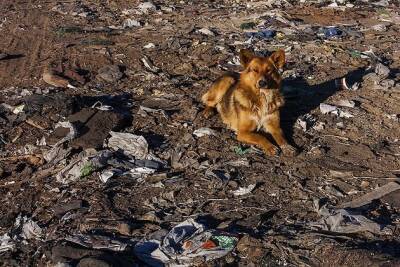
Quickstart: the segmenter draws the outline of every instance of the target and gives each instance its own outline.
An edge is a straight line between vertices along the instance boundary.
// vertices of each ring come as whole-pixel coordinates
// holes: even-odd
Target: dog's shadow
[[[284,80],[282,91],[286,101],[286,104],[281,111],[281,126],[290,144],[295,144],[293,138],[295,124],[297,119],[315,109],[328,98],[336,93],[340,89],[336,86],[335,81],[336,79],[331,80],[315,85],[310,85],[305,79],[301,78],[300,79]],[[364,67],[350,72],[345,75],[347,82],[350,86],[356,82],[360,82],[365,72]]]

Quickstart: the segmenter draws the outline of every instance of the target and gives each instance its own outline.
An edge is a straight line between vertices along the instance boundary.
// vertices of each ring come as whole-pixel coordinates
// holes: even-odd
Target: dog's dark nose
[[[263,88],[267,87],[268,84],[266,80],[263,79],[259,81],[258,84],[259,88]]]

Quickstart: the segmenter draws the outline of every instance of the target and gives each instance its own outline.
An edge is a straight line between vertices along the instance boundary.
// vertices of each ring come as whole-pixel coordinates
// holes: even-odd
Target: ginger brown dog
[[[284,105],[284,100],[280,93],[282,78],[279,71],[285,64],[285,56],[284,51],[278,50],[268,57],[260,57],[255,55],[250,51],[246,49],[240,51],[240,58],[241,64],[244,69],[241,73],[228,73],[220,77],[202,97],[202,101],[206,107],[203,114],[207,119],[213,113],[213,109],[216,108],[225,124],[237,133],[237,139],[246,143],[256,145],[263,149],[266,154],[271,155],[276,155],[279,150],[262,134],[255,132],[262,128],[273,137],[275,141],[285,155],[294,156],[297,152],[295,148],[289,145],[280,126],[280,113],[279,109]]]

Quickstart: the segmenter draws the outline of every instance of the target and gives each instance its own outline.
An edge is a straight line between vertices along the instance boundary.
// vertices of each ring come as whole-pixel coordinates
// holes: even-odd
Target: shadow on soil
[[[287,103],[281,111],[281,115],[282,127],[289,142],[290,143],[294,144],[292,136],[294,132],[293,130],[297,119],[316,108],[328,98],[336,93],[338,90],[334,79],[317,85],[309,85],[307,81],[302,78],[301,79],[291,80],[285,80],[283,84],[283,93]],[[345,75],[347,83],[350,85],[356,82],[360,82],[366,70],[362,68],[352,71]]]

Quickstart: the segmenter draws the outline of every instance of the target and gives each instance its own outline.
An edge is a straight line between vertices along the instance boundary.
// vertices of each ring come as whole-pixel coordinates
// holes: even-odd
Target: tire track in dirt
[[[34,77],[40,78],[43,63],[39,61],[45,56],[43,53],[47,48],[51,41],[49,30],[50,20],[45,10],[45,6],[39,9],[34,7],[31,2],[24,5],[24,9],[21,9],[21,13],[17,16],[12,13],[6,14],[9,23],[10,23],[8,32],[4,30],[4,39],[0,41],[0,49],[12,54],[19,54],[23,57],[6,60],[0,63],[0,88],[4,88],[12,86],[30,86],[39,84],[39,80]],[[19,10],[19,4],[13,5]],[[6,6],[6,3],[2,3],[2,7]]]

